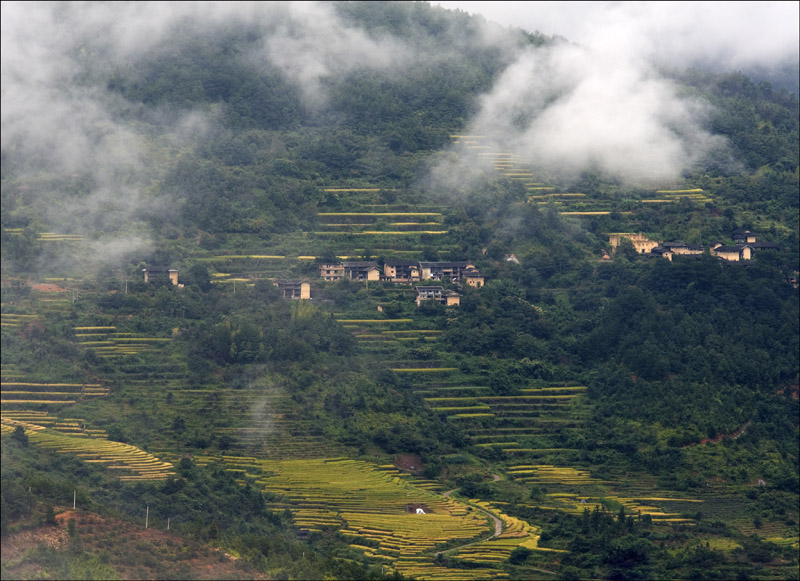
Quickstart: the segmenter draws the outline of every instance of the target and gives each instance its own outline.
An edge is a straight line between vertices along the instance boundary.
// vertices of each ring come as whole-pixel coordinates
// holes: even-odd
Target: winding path
[[[494,533],[485,538],[470,542],[435,553],[437,555],[453,552],[473,545],[487,541],[497,537],[504,532],[503,521],[490,512],[482,508],[466,503],[469,506],[475,510],[479,511],[492,519],[494,523]],[[449,497],[454,492],[458,490],[458,488],[445,491],[442,496]],[[499,480],[499,476],[493,475],[495,477]]]

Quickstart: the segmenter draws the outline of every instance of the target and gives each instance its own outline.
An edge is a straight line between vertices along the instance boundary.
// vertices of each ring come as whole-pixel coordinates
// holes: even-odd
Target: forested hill
[[[278,578],[796,578],[798,542],[798,312],[800,144],[797,95],[736,71],[669,70],[628,54],[613,61],[559,36],[502,27],[477,17],[419,2],[39,4],[21,17],[15,4],[4,5],[3,95],[2,182],[2,492],[3,578],[202,577],[193,543],[201,542],[237,558],[241,571],[220,564],[219,575]],[[146,526],[166,534],[141,535],[132,553],[104,525],[111,518]],[[17,544],[48,531],[64,542],[25,553]],[[410,281],[397,279],[402,269],[419,273]]]

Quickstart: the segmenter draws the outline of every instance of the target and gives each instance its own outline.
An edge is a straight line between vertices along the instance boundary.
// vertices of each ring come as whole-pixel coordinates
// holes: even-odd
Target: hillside
[[[798,552],[799,150],[797,96],[736,72],[628,70],[625,79],[580,65],[585,49],[557,37],[508,29],[424,3],[361,2],[191,7],[154,14],[125,2],[126,29],[99,8],[87,19],[77,4],[32,13],[49,40],[36,51],[6,54],[2,164],[2,578],[105,578],[478,579],[509,578],[797,578]],[[54,508],[74,506],[78,529],[70,530]],[[44,530],[64,541],[51,549],[32,545]],[[136,551],[122,549],[120,530],[134,531]]]

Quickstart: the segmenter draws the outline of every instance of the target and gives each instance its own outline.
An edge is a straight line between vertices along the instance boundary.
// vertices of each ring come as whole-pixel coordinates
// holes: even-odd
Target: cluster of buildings
[[[424,281],[443,281],[478,288],[484,286],[485,276],[469,261],[445,262],[426,262],[395,260],[386,260],[382,270],[375,261],[345,261],[333,263],[324,263],[319,266],[320,277],[325,281],[338,281],[343,280],[389,282],[411,284]],[[436,301],[448,306],[459,306],[461,294],[453,290],[446,289],[442,286],[428,286],[418,285],[414,287],[417,292],[416,303],[419,307],[424,301]],[[303,279],[282,279],[273,282],[285,299],[311,300],[311,282]],[[143,269],[144,282],[148,283],[160,278],[169,280],[173,285],[183,287],[178,282],[178,270],[170,267],[151,266]]]
[[[412,284],[424,281],[439,281],[461,284],[478,289],[484,285],[485,277],[476,267],[474,263],[469,261],[441,262],[428,262],[397,260],[386,260],[382,269],[376,261],[347,261],[324,263],[319,265],[320,278],[328,283],[345,280],[371,282],[389,282],[405,284]],[[454,290],[435,285],[415,285],[417,307],[427,301],[434,301],[449,306],[459,306],[461,294]],[[311,283],[306,280],[277,280],[274,284],[278,287],[283,297],[289,299],[311,299]]]
[[[409,284],[425,281],[443,281],[462,284],[475,288],[483,287],[485,278],[472,261],[458,261],[442,262],[397,260],[391,259],[384,262],[382,270],[376,261],[347,261],[319,264],[320,278],[326,281],[352,280],[357,281],[378,281]],[[459,306],[461,294],[453,290],[448,290],[441,286],[426,286],[418,285],[414,287],[417,292],[416,303],[419,307],[424,301],[436,301],[448,306]]]
[[[319,268],[321,278],[326,281],[352,280],[359,281],[380,281],[410,284],[427,280],[463,283],[472,287],[479,288],[484,285],[484,276],[471,261],[441,262],[426,262],[395,260],[386,260],[382,271],[377,262],[371,261],[348,261],[320,264]]]
[[[671,241],[665,242],[652,240],[641,234],[617,233],[609,235],[609,243],[612,249],[612,256],[623,239],[628,239],[638,254],[661,257],[672,260],[675,255],[702,255],[706,249],[700,244],[688,244],[681,241]],[[754,252],[762,250],[773,250],[778,248],[776,244],[769,242],[757,242],[757,234],[746,228],[738,228],[732,232],[733,245],[715,242],[710,245],[709,250],[711,254],[723,260],[730,261],[740,261],[751,260]],[[606,253],[602,259],[609,260],[610,256]]]

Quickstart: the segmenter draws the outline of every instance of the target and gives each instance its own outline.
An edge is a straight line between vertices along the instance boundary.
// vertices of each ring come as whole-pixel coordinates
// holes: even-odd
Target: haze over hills
[[[605,50],[542,33],[514,29],[426,3],[181,3],[2,4],[2,508],[4,578],[200,576],[206,555],[188,543],[201,542],[237,558],[244,577],[295,578],[795,578],[798,546],[798,94],[731,70],[686,68],[679,61],[654,64],[631,45]],[[140,537],[141,548],[127,554],[105,524],[111,518],[146,526],[166,534]],[[26,536],[60,530],[55,549],[13,550]]]

